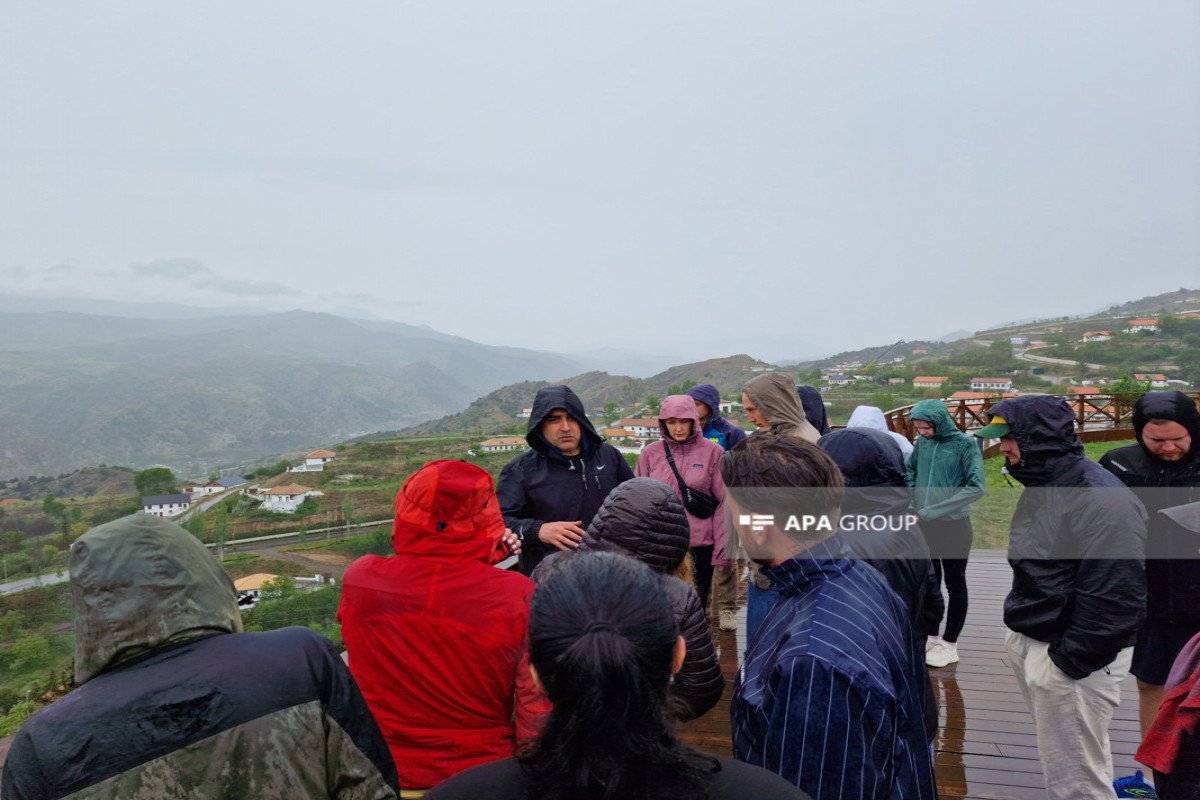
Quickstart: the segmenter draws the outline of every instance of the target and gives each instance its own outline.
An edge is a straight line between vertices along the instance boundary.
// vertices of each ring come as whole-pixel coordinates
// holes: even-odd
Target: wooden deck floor
[[[970,603],[966,625],[959,642],[960,662],[947,668],[929,669],[939,710],[940,731],[935,744],[935,770],[940,798],[1019,799],[1044,797],[1044,781],[1037,755],[1033,723],[1008,663],[1003,644],[1002,602],[1011,582],[1011,572],[1003,552],[991,550],[973,550],[967,573]],[[739,610],[739,631],[714,633],[728,686],[720,704],[706,715],[684,727],[683,738],[708,753],[731,755],[729,701],[740,655],[744,650],[744,607]],[[1122,700],[1111,726],[1115,775],[1130,775],[1137,767],[1131,757],[1139,742],[1135,680],[1130,676],[1122,688]]]

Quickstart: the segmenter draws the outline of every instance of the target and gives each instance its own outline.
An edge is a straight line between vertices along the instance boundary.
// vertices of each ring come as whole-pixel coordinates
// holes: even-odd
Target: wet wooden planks
[[[1011,572],[1003,552],[991,550],[973,550],[967,573],[970,601],[966,625],[959,642],[960,662],[947,668],[929,670],[939,710],[940,731],[935,743],[935,771],[940,797],[998,800],[1021,800],[1044,797],[1045,783],[1037,753],[1033,722],[1008,663],[1003,641],[1002,603],[1011,583]],[[744,606],[739,612],[739,630],[733,633],[713,630],[727,684],[726,693],[716,708],[683,728],[683,739],[709,753],[731,755],[729,703],[739,655],[744,649]],[[1122,700],[1110,728],[1116,776],[1126,775],[1138,768],[1132,758],[1139,741],[1136,688],[1131,676],[1122,687]]]

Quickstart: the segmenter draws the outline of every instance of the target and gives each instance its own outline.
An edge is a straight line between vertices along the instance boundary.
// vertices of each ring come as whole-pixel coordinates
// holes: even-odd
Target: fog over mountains
[[[160,463],[194,476],[275,453],[304,449],[374,431],[401,428],[459,410],[484,393],[516,381],[560,378],[582,371],[580,362],[553,353],[484,345],[422,327],[301,311],[176,319],[130,318],[55,311],[0,311],[0,431],[0,478],[57,474],[99,462],[137,467]]]

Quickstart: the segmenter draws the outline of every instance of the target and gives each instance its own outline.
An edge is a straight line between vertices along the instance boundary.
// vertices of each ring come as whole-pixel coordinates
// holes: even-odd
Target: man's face
[[[746,414],[748,422],[761,429],[769,428],[769,424],[765,418],[753,404],[747,394],[742,392],[742,401]]]
[[[577,456],[581,451],[581,426],[564,408],[554,408],[544,419],[540,427],[541,434],[548,442],[556,447],[566,456]]]
[[[924,438],[931,438],[934,434],[935,428],[930,422],[922,420],[913,420],[913,427],[920,436]]]
[[[1156,459],[1173,463],[1186,457],[1191,448],[1192,440],[1185,427],[1177,422],[1166,420],[1151,420],[1143,427],[1142,438],[1143,443]]]
[[[1000,438],[998,446],[999,452],[1005,456],[1008,464],[1013,465],[1018,464],[1021,460],[1021,456],[1019,448],[1014,437],[1010,434]]]
[[[693,399],[696,408],[698,417],[702,422],[706,420],[711,416],[712,412],[708,405],[701,401]]]

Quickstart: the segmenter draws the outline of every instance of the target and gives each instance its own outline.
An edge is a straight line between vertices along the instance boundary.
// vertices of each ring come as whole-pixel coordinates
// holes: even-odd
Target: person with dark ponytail
[[[686,648],[660,578],[642,563],[616,553],[586,552],[550,563],[533,594],[529,625],[530,662],[554,707],[541,733],[519,756],[472,768],[451,778],[425,795],[430,800],[491,798],[495,800],[650,800],[655,798],[724,800],[735,798],[808,798],[806,794],[769,771],[725,758],[707,756],[679,742],[671,726],[667,703],[669,681],[682,663]]]

